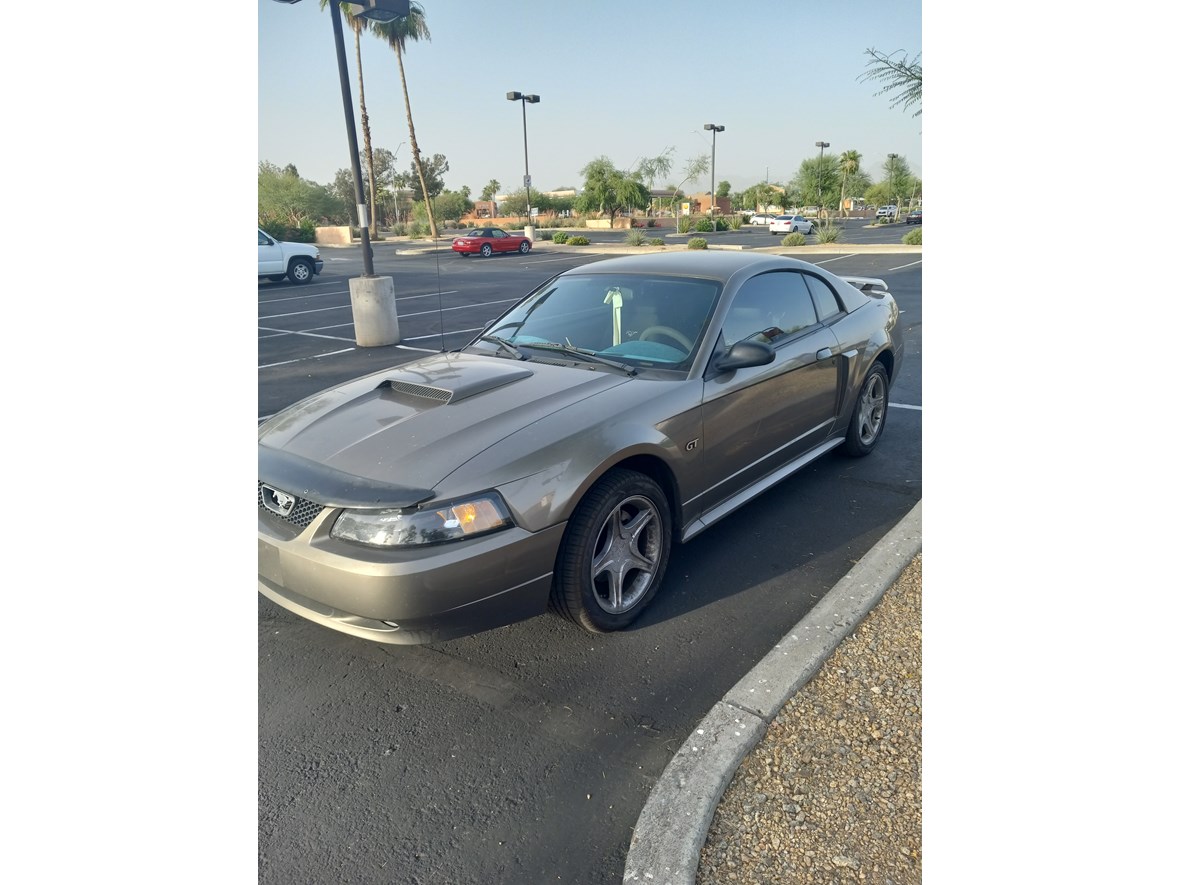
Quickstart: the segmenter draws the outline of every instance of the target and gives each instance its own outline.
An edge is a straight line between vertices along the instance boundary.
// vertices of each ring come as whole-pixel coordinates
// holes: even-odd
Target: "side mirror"
[[[715,362],[713,368],[718,372],[727,372],[742,368],[761,366],[771,363],[775,357],[775,352],[767,343],[749,340],[743,340],[736,343],[723,355]]]

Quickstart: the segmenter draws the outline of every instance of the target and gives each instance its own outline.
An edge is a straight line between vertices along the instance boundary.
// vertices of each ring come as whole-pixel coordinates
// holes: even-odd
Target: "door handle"
[[[830,348],[825,347],[816,353],[816,360],[822,360],[830,358],[834,355]]]

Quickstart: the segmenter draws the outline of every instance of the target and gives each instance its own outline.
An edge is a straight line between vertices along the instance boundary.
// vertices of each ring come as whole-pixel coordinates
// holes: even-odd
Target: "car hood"
[[[432,356],[332,388],[302,401],[272,417],[259,430],[259,480],[322,503],[343,506],[410,506],[433,496],[431,489],[463,464],[506,437],[546,417],[612,387],[628,383],[628,378],[602,371],[462,353],[451,353]]]

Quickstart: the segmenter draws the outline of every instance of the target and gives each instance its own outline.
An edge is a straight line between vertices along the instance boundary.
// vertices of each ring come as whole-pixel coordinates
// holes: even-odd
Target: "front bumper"
[[[542,614],[547,608],[553,570],[564,523],[534,533],[515,527],[483,537],[415,549],[388,550],[364,547],[330,538],[329,529],[339,511],[331,508],[293,538],[264,511],[259,511],[259,592],[279,605],[313,622],[356,636],[387,644],[422,644],[468,635]]]

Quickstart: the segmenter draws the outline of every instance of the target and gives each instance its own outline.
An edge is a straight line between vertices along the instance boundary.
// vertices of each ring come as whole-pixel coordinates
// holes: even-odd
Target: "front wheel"
[[[529,242],[525,241],[520,244],[519,249],[519,253],[523,255],[529,252],[531,247]]]
[[[292,261],[289,268],[288,275],[289,279],[294,283],[305,283],[311,280],[314,275],[314,268],[312,264],[309,260],[300,258]]]
[[[569,522],[560,547],[554,577],[552,601],[555,611],[592,633],[616,631],[630,625],[653,598],[662,582],[671,548],[671,515],[664,490],[647,475],[626,469],[612,469],[594,485],[579,504]]]
[[[842,450],[845,454],[855,457],[862,457],[869,454],[876,447],[884,428],[888,407],[888,375],[880,362],[873,365],[863,383],[852,414]]]
[[[484,243],[480,249],[480,253],[482,257],[486,258],[491,256],[493,251],[491,245]]]

